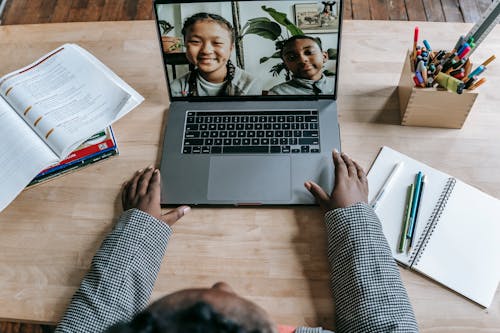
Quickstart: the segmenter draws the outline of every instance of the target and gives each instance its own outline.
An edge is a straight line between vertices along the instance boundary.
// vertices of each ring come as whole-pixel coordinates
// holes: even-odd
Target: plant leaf
[[[268,21],[258,20],[260,21],[247,22],[248,26],[245,31],[243,35],[251,34],[255,34],[267,39],[273,40],[273,41],[277,39],[281,34],[281,27],[277,23],[266,20]]]
[[[286,27],[287,29],[293,36],[298,35],[304,35],[303,31],[294,24],[287,18],[286,14],[275,10],[275,9],[270,7],[262,6],[261,8],[265,11],[277,22],[282,25]]]

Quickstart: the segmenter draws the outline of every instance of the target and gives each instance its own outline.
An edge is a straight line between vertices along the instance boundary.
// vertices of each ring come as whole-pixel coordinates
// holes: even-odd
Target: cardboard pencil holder
[[[466,90],[461,94],[449,91],[443,88],[424,88],[416,87],[413,78],[414,74],[411,70],[411,61],[410,57],[411,51],[409,51],[406,57],[398,87],[398,91],[400,106],[401,125],[410,126],[419,126],[449,128],[454,128],[458,129],[462,127],[469,113],[478,94],[470,91]]]

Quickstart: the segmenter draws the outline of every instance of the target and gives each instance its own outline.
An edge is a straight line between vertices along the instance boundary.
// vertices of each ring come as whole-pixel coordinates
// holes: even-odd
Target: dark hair
[[[109,328],[105,333],[183,333],[187,332],[192,333],[266,333],[269,331],[258,329],[250,331],[238,324],[226,318],[214,310],[212,306],[204,302],[198,302],[191,306],[176,312],[169,312],[159,315],[146,310],[138,314],[129,323],[120,323]]]
[[[281,58],[283,56],[283,52],[286,46],[297,40],[309,39],[310,40],[314,41],[319,47],[321,51],[323,51],[322,47],[322,43],[320,38],[310,36],[306,35],[295,35],[284,41],[278,47],[280,50],[280,54]]]
[[[203,20],[212,20],[214,21],[223,27],[227,29],[230,34],[231,38],[231,42],[234,42],[234,31],[231,23],[221,16],[216,14],[208,13],[204,12],[200,12],[193,15],[187,18],[184,22],[183,27],[181,31],[185,39],[188,29],[197,22]]]

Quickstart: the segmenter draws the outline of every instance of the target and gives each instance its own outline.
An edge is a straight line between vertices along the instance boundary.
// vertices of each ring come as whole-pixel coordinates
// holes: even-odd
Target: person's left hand
[[[151,166],[145,169],[138,170],[130,180],[125,183],[122,193],[122,205],[124,210],[135,208],[147,213],[156,218],[163,221],[170,226],[191,210],[189,206],[181,206],[174,209],[163,215],[161,211],[160,200],[160,179],[161,179],[159,170]]]

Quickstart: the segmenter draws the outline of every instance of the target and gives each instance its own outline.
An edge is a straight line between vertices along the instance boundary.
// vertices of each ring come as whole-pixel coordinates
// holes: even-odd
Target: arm
[[[350,331],[383,332],[417,332],[418,328],[405,288],[400,277],[399,271],[383,233],[381,225],[372,208],[365,203],[358,203],[350,207],[337,209],[330,211],[325,215],[328,238],[328,257],[331,269],[331,283],[336,305],[336,323],[338,332]]]
[[[373,210],[368,204],[368,182],[363,169],[346,155],[334,151],[333,156],[335,167],[335,185],[331,195],[326,194],[322,188],[313,182],[306,182],[305,186],[314,196],[324,210],[328,237],[328,258],[330,263],[332,288],[336,304],[336,324],[338,332],[417,332],[418,328],[414,314],[396,264],[382,230],[381,224]]]
[[[92,261],[90,270],[86,275],[74,296],[63,318],[56,329],[56,332],[102,332],[111,325],[121,321],[129,320],[147,305],[172,231],[171,226],[186,213],[191,209],[185,205],[172,210],[163,216],[160,205],[160,172],[150,167],[135,173],[131,180],[125,184],[122,194],[122,204],[125,211],[121,216],[113,231],[106,237]]]
[[[94,257],[89,271],[84,278],[74,296],[63,318],[56,329],[56,332],[101,332],[111,325],[123,320],[130,320],[134,314],[143,309],[148,303],[172,230],[167,224],[138,209],[131,209],[122,214],[115,228],[105,239]]]

